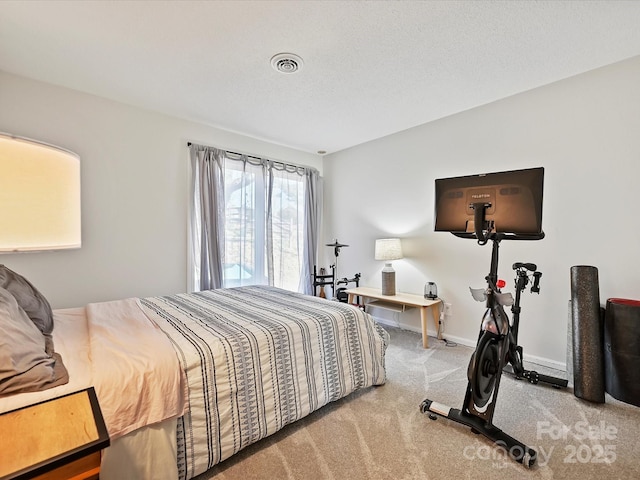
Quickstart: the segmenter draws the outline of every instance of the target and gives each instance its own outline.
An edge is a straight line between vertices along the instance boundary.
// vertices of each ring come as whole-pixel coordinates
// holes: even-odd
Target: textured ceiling
[[[640,1],[174,1],[1,1],[0,6],[0,70],[63,86],[310,152],[333,152],[640,54]],[[304,58],[304,68],[293,76],[275,72],[269,63],[272,56],[281,52],[293,52]]]

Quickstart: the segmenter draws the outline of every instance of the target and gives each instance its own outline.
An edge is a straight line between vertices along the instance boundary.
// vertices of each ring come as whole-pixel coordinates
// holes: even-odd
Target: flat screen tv
[[[435,180],[435,231],[444,231],[471,236],[482,237],[495,233],[512,234],[516,236],[529,236],[544,235],[542,231],[542,211],[544,168],[534,168],[439,179]]]

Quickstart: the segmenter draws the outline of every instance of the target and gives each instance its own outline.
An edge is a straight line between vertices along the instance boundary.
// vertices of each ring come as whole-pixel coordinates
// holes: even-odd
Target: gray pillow
[[[27,279],[3,265],[0,265],[0,287],[9,291],[15,298],[18,304],[38,328],[47,338],[49,354],[53,352],[51,336],[54,326],[52,310],[50,304],[46,299]]]
[[[18,304],[14,296],[6,289],[0,287],[0,396],[12,393],[36,391],[44,390],[68,382],[68,374],[60,356],[56,353],[48,354],[45,350],[46,341],[44,336]]]

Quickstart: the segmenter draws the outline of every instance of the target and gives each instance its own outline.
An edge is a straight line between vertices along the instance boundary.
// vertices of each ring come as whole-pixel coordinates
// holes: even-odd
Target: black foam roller
[[[603,347],[603,320],[600,307],[598,272],[597,268],[592,266],[572,266],[571,271],[571,279],[573,355],[574,396],[593,402],[604,403],[605,397]]]

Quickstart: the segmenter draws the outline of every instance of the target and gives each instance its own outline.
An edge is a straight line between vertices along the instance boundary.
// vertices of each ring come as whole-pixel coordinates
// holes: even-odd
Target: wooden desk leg
[[[352,305],[353,303],[353,299],[354,295],[352,294],[348,294],[348,304]]]
[[[427,323],[427,310],[431,307],[433,319],[437,334],[437,337],[440,341],[441,337],[440,326],[440,321],[439,308],[440,302],[429,307],[421,307],[421,317],[422,331],[423,347],[428,349]]]
[[[421,307],[420,309],[421,313],[422,335],[423,344],[423,348],[428,348],[427,324],[427,309],[430,307]]]

